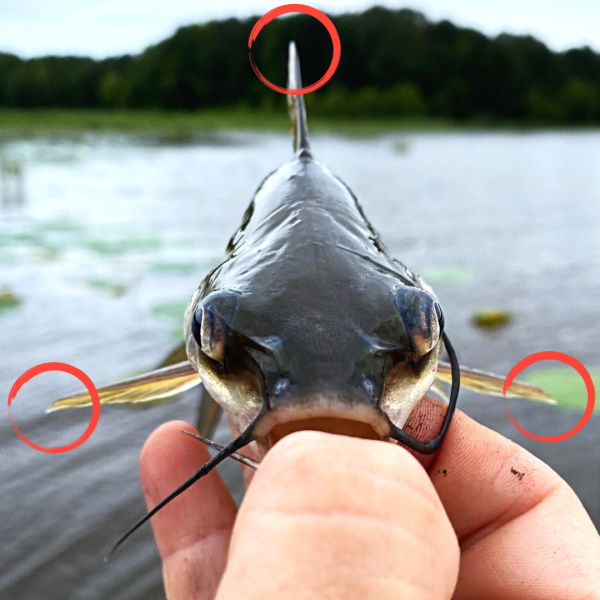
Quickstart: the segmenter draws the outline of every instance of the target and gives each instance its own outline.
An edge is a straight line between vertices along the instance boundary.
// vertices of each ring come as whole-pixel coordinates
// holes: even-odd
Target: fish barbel
[[[98,390],[102,403],[143,403],[177,394],[202,382],[208,395],[204,409],[210,413],[209,425],[216,421],[213,398],[241,434],[149,513],[119,541],[118,545],[135,529],[229,455],[250,444],[258,461],[281,437],[300,429],[313,429],[373,439],[400,442],[422,453],[437,451],[449,425],[456,402],[461,374],[465,386],[501,396],[503,379],[473,370],[461,369],[444,329],[444,313],[432,289],[415,273],[390,256],[348,186],[315,159],[309,143],[304,102],[302,95],[288,95],[295,151],[293,159],[263,180],[244,216],[241,227],[228,244],[226,259],[207,275],[193,295],[184,316],[185,346],[188,360]],[[436,390],[440,381],[452,383],[449,408],[440,433],[432,440],[420,441],[401,430],[414,408],[433,385]],[[301,89],[300,67],[294,42],[290,43],[288,89]],[[552,401],[544,392],[530,385],[514,384],[511,393],[547,403]],[[90,404],[88,394],[79,394],[57,401],[50,409]],[[444,346],[450,358],[450,364],[438,360]]]

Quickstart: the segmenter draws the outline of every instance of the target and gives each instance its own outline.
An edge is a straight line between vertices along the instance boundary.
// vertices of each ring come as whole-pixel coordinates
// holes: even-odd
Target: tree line
[[[419,12],[376,7],[359,14],[344,14],[332,17],[342,41],[342,58],[336,74],[324,88],[308,96],[312,112],[330,116],[430,116],[464,120],[503,120],[548,123],[600,123],[600,55],[587,46],[556,53],[534,37],[504,34],[491,38],[473,29],[460,27],[448,21],[432,22]],[[51,56],[27,59],[0,52],[0,107],[37,108],[111,108],[193,110],[219,106],[241,106],[271,110],[282,105],[281,96],[264,86],[253,73],[247,56],[247,39],[257,18],[228,19],[180,28],[174,35],[139,54],[96,60],[90,58]],[[296,40],[302,61],[304,84],[318,80],[328,67],[333,52],[329,35],[319,22],[302,14],[274,20],[263,29],[252,49],[261,72],[276,84],[285,85],[288,41]]]

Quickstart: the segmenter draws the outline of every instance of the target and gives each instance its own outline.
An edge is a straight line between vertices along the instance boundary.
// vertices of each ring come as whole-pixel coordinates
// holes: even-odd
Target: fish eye
[[[395,291],[396,305],[411,347],[416,357],[420,358],[428,353],[439,343],[444,327],[444,317],[440,306],[436,299],[428,292],[418,287],[402,286]]]
[[[237,303],[237,299],[234,294],[223,292],[217,292],[206,297],[194,312],[191,324],[192,334],[202,352],[210,358],[222,363],[225,359],[225,349],[230,330],[229,324],[233,319]]]
[[[227,335],[227,329],[219,319],[212,312],[199,306],[194,313],[192,324],[192,333],[202,352],[214,360],[223,362],[225,353],[225,343]]]

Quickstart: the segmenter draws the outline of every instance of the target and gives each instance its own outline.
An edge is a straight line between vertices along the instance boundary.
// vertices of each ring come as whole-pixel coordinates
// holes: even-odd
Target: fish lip
[[[367,438],[385,440],[390,437],[390,422],[386,415],[379,409],[367,404],[350,404],[339,399],[322,398],[317,402],[308,402],[304,401],[277,407],[270,410],[264,415],[256,425],[253,436],[256,443],[264,449],[268,449],[281,438],[273,439],[273,434],[280,425],[290,425],[296,422],[300,423],[313,419],[336,419],[340,421],[353,422],[373,428],[373,436],[359,436]],[[292,428],[289,434],[297,430]],[[298,427],[298,431],[307,427]]]

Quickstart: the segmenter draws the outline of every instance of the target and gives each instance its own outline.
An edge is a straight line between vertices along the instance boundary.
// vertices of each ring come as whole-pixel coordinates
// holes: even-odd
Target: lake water
[[[182,308],[204,274],[218,262],[261,178],[292,155],[288,136],[232,133],[177,141],[152,137],[99,134],[3,139],[0,149],[2,172],[0,207],[0,284],[21,300],[17,306],[0,308],[0,401],[4,405],[13,382],[28,368],[47,361],[67,362],[84,370],[98,385],[126,374],[151,368],[180,340]],[[447,328],[463,364],[504,374],[521,358],[544,349],[572,354],[590,369],[600,367],[600,259],[600,132],[545,132],[537,133],[397,133],[369,138],[313,135],[314,152],[352,188],[392,253],[432,283],[445,309]],[[164,598],[157,555],[148,525],[135,535],[108,566],[101,560],[114,541],[145,511],[137,471],[139,451],[152,429],[172,418],[195,420],[198,394],[191,391],[175,403],[144,410],[104,409],[97,430],[86,444],[67,454],[44,454],[27,447],[12,433],[5,409],[0,412],[0,598],[36,600],[151,600]],[[600,419],[597,413],[581,433],[564,443],[546,444],[525,439],[509,425],[501,401],[464,392],[458,406],[478,420],[514,439],[548,462],[575,488],[598,526],[600,522]],[[88,425],[89,410],[43,414],[51,400],[80,388],[68,375],[44,374],[26,384],[15,402],[13,416],[26,435],[39,444],[54,446],[74,441]],[[509,407],[524,427],[546,436],[568,430],[582,415],[514,400]],[[485,305],[509,310],[514,318],[507,327],[491,332],[471,326],[472,311]],[[226,464],[223,472],[239,494],[241,489],[235,464]],[[218,438],[224,442],[228,432],[221,426]]]

